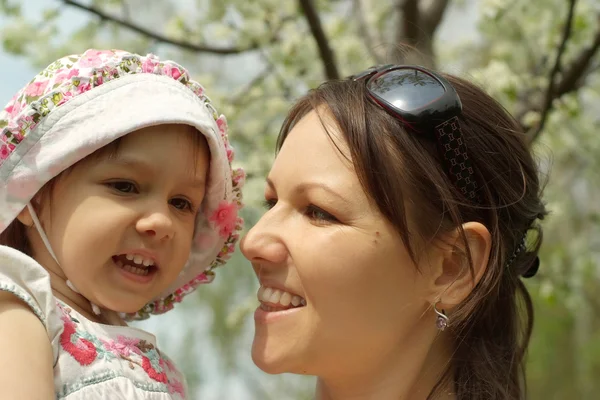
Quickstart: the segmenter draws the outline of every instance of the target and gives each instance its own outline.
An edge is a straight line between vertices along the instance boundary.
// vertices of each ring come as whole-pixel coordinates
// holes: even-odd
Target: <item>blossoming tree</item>
[[[213,99],[229,118],[231,134],[239,153],[236,157],[248,172],[245,218],[249,226],[259,218],[263,178],[272,161],[276,132],[291,101],[324,79],[341,77],[374,64],[386,62],[418,62],[463,75],[480,83],[518,119],[534,147],[545,171],[551,172],[546,194],[552,214],[544,223],[546,235],[539,278],[528,284],[536,299],[537,317],[530,357],[529,378],[530,398],[593,398],[600,385],[600,327],[600,189],[597,172],[600,168],[600,140],[597,135],[599,121],[595,113],[599,91],[600,10],[594,0],[380,0],[260,0],[184,1],[166,0],[147,6],[146,0],[40,0],[34,10],[16,0],[0,0],[3,45],[6,52],[27,58],[33,65],[42,66],[56,57],[88,48],[122,47],[139,52],[155,51],[165,58],[172,54],[192,67],[195,77],[219,97]],[[195,310],[183,303],[184,314],[202,321],[197,324],[187,322],[181,342],[196,343],[197,352],[172,350],[188,372],[190,383],[201,395],[212,379],[236,382],[233,386],[224,385],[219,398],[245,398],[234,390],[236,386],[249,398],[299,398],[313,389],[306,380],[263,376],[252,366],[247,353],[250,330],[248,314],[255,304],[256,283],[250,269],[238,254],[212,287],[199,291]],[[440,33],[444,23],[477,12],[477,21],[468,39],[452,42]],[[227,219],[226,210],[219,218]]]

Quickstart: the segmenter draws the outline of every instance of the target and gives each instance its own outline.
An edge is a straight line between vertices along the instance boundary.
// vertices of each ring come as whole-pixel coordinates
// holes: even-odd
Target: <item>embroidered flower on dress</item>
[[[96,360],[98,353],[94,344],[90,341],[81,337],[77,334],[76,324],[71,320],[69,316],[63,313],[61,317],[64,323],[64,328],[60,338],[60,345],[70,354],[71,354],[78,363],[84,366],[91,364],[92,362]]]

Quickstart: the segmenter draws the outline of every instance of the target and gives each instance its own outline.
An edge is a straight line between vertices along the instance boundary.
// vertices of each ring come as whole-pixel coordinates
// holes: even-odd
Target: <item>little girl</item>
[[[184,377],[157,347],[153,335],[126,325],[125,320],[141,319],[168,311],[199,285],[213,280],[213,269],[224,262],[233,250],[243,223],[236,213],[241,206],[242,171],[231,169],[233,151],[228,142],[226,119],[215,112],[201,85],[190,79],[188,72],[176,63],[116,50],[112,51],[87,50],[83,55],[72,55],[53,62],[13,98],[0,116],[0,372],[2,399],[185,399],[186,391]]]

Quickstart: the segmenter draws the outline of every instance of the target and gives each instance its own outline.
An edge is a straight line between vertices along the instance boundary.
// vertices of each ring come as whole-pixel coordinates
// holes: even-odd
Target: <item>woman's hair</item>
[[[326,82],[299,100],[290,111],[280,132],[277,145],[279,151],[290,131],[303,116],[315,109],[323,119],[333,119],[348,144],[354,167],[365,192],[374,202],[385,217],[395,226],[414,261],[417,257],[417,237],[431,243],[441,233],[458,229],[466,240],[461,225],[469,221],[479,221],[491,232],[492,242],[488,266],[483,276],[468,298],[453,310],[450,330],[455,346],[451,363],[431,394],[430,399],[448,382],[452,382],[458,399],[521,399],[525,396],[524,357],[533,326],[533,308],[531,299],[521,277],[535,260],[542,240],[541,228],[534,222],[547,214],[541,198],[542,187],[537,174],[537,169],[520,126],[499,103],[473,84],[453,76],[444,75],[457,91],[463,105],[460,121],[464,139],[480,188],[479,203],[469,203],[452,183],[437,150],[435,141],[422,134],[406,130],[400,122],[368,98],[364,81],[343,80]],[[528,231],[534,231],[527,238],[527,251],[521,251],[508,263]],[[473,276],[473,266],[467,249],[466,256]]]

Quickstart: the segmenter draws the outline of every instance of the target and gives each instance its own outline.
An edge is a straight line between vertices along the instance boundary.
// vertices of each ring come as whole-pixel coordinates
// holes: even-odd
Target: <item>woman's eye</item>
[[[139,192],[135,184],[131,182],[125,181],[113,181],[115,182],[111,182],[107,183],[107,185],[116,190],[123,193],[135,193]]]
[[[272,209],[275,205],[277,202],[277,200],[275,199],[265,199],[263,202],[263,207],[268,210]]]
[[[313,205],[309,205],[306,210],[306,214],[309,218],[318,222],[326,222],[328,223],[339,222],[338,219],[333,216],[327,212]]]
[[[195,211],[193,206],[191,202],[185,199],[181,198],[175,198],[170,201],[171,205],[180,210],[187,210],[193,212]]]

